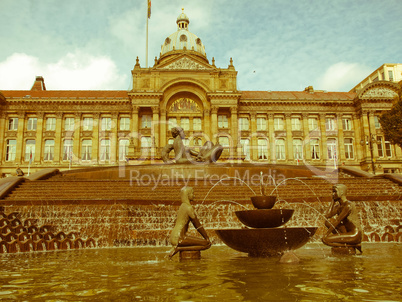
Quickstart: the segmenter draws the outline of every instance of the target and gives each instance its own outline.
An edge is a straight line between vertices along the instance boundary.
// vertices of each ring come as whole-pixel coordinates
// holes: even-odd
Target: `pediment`
[[[378,87],[369,90],[363,93],[362,98],[392,98],[398,95],[397,94],[397,93],[391,89],[390,88],[382,87]]]
[[[394,83],[388,83],[386,82],[385,84],[375,83],[370,84],[365,87],[367,88],[363,90],[360,94],[359,98],[362,99],[392,99],[396,96],[398,96],[398,94],[393,84]]]
[[[168,62],[157,68],[159,69],[170,70],[211,70],[214,68],[210,65],[205,63],[197,60],[191,57],[185,55]]]

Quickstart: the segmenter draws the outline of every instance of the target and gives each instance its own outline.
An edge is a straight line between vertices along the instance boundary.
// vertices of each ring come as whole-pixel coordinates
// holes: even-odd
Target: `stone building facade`
[[[172,140],[170,130],[173,125],[180,125],[186,133],[185,143],[192,148],[199,148],[207,140],[218,142],[225,147],[220,161],[237,162],[276,163],[295,165],[306,164],[319,167],[354,166],[373,173],[398,172],[402,167],[402,152],[400,148],[386,141],[382,133],[378,118],[382,111],[391,109],[394,98],[400,96],[401,84],[386,80],[373,81],[351,92],[330,92],[314,90],[311,86],[302,91],[237,91],[237,72],[231,58],[227,68],[216,67],[214,57],[209,63],[202,40],[188,30],[189,20],[183,12],[177,19],[178,30],[163,41],[160,55],[151,67],[141,67],[138,58],[132,72],[132,89],[128,91],[63,91],[47,90],[43,77],[37,77],[31,90],[25,91],[1,91],[0,96],[0,171],[3,175],[14,173],[17,164],[26,172],[28,168],[33,172],[45,167],[56,167],[60,169],[73,169],[88,166],[104,166],[161,162],[160,149]]]

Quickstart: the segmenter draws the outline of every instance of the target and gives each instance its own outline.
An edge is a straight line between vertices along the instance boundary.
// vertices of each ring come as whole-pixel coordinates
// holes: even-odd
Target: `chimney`
[[[31,91],[41,91],[46,90],[45,84],[44,82],[44,78],[41,76],[36,76],[35,82],[34,83],[31,89]]]

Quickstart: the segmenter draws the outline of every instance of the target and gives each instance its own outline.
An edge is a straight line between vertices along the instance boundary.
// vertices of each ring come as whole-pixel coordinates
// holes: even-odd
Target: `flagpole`
[[[148,68],[148,27],[149,11],[149,0],[145,0],[147,1],[147,6],[146,23],[146,68]]]

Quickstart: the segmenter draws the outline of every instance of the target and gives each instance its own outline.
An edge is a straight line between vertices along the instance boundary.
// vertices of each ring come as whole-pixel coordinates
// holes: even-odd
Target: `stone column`
[[[287,162],[295,160],[294,159],[293,149],[292,132],[291,115],[290,113],[286,113],[285,115],[286,131],[286,138],[287,146],[286,150],[287,156],[286,154]]]
[[[257,129],[256,116],[256,112],[250,112],[251,138],[250,146],[251,154],[251,160],[256,161],[258,160],[258,146]]]
[[[23,158],[24,156],[23,151],[24,143],[24,139],[25,119],[25,112],[19,112],[18,115],[18,123],[17,136],[16,153],[15,162],[18,164],[22,163]]]
[[[73,139],[73,151],[72,162],[74,161],[74,157],[79,158],[80,158],[80,143],[81,123],[81,112],[76,112],[75,115],[75,123]]]
[[[99,161],[99,133],[100,113],[95,113],[93,117],[93,131],[92,150],[91,161],[95,163],[98,163]]]
[[[57,112],[56,115],[56,131],[55,136],[54,155],[54,163],[60,163],[61,151],[62,132],[63,126],[63,113],[61,112]]]
[[[166,116],[167,112],[166,109],[160,109],[160,140],[159,145],[160,147],[164,147],[167,143],[166,137],[167,129],[166,120]]]
[[[361,125],[361,129],[360,133],[362,133],[363,148],[363,158],[365,158],[366,162],[371,162],[370,157],[371,159],[370,149],[369,144],[366,144],[366,140],[369,140],[370,138],[369,120],[368,115],[368,111],[363,111],[361,117],[360,123]]]
[[[133,106],[132,109],[132,116],[131,131],[131,135],[133,138],[134,147],[137,148],[138,148],[139,144],[138,140],[139,132],[139,107],[137,106]]]
[[[7,117],[4,111],[0,115],[0,164],[4,162],[5,158],[4,153],[6,143],[5,138],[5,131],[8,129],[6,123],[6,119]]]
[[[157,106],[153,106],[151,107],[153,115],[152,120],[151,134],[152,142],[151,154],[152,158],[156,158],[154,157],[158,156],[159,138],[159,107]]]
[[[371,111],[368,113],[369,131],[371,135],[369,135],[369,140],[372,140],[372,137],[375,141],[377,139],[376,132],[375,124],[374,113],[375,112]],[[378,157],[378,148],[376,143],[371,142],[373,153],[373,160],[376,160]],[[383,142],[385,139],[385,137],[383,137]],[[385,151],[386,150],[383,150],[383,154]],[[370,147],[370,144],[369,145]]]
[[[41,162],[42,154],[43,135],[44,121],[44,113],[42,112],[37,112],[37,129],[36,133],[35,150],[35,155],[33,159],[33,162],[39,163]]]
[[[303,113],[302,115],[303,123],[303,132],[304,136],[303,147],[303,159],[306,160],[310,161],[311,160],[311,156],[310,137],[310,132],[309,128],[308,119],[309,117],[307,113]]]
[[[205,136],[205,140],[207,140],[212,141],[211,128],[211,122],[210,115],[211,111],[208,109],[204,109],[204,113],[203,122],[204,129],[203,132],[206,137]]]
[[[110,163],[113,164],[117,162],[115,161],[118,161],[117,155],[118,153],[117,149],[118,149],[118,123],[118,119],[119,115],[117,112],[113,112],[112,115],[112,125],[110,141]]]
[[[338,141],[337,160],[339,165],[341,165],[345,160],[345,156],[344,137],[343,128],[342,117],[343,117],[342,113],[338,113],[340,114],[337,114],[337,121],[338,133],[337,131],[338,137]]]
[[[353,114],[355,115],[352,115],[353,123],[353,128],[355,136],[354,142],[355,160],[359,161],[360,162],[363,158],[364,157],[363,152],[364,144],[362,147],[361,142],[363,140],[361,128],[363,128],[360,123],[360,119],[358,115],[357,114]]]
[[[218,106],[212,106],[211,111],[211,119],[210,140],[213,140],[213,137],[216,135],[218,135],[218,117],[217,119]],[[217,139],[216,140],[217,142]]]
[[[238,158],[238,157],[241,153],[241,147],[239,142],[238,133],[238,121],[237,106],[232,106],[234,107],[230,107],[231,115],[231,131],[230,131],[233,143],[232,150],[231,148],[233,154],[233,158]]]
[[[320,157],[325,164],[328,159],[327,143],[326,128],[326,115],[324,114],[320,114],[319,117],[319,122],[321,139],[320,142],[321,153]]]
[[[275,141],[274,121],[274,114],[270,113],[268,115],[268,134],[270,147],[271,155],[270,153],[271,160],[272,162],[276,162],[276,158]]]

